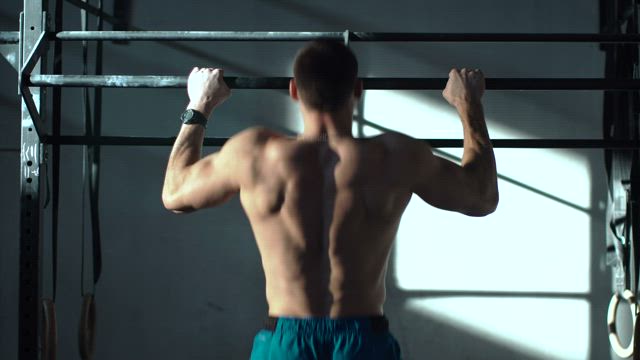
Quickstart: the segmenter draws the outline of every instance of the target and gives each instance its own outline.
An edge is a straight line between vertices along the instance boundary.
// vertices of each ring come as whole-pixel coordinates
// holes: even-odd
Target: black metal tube
[[[492,143],[495,148],[548,148],[565,149],[572,148],[595,149],[640,149],[640,141],[603,140],[601,139],[493,139]],[[138,137],[104,136],[97,137],[93,136],[44,136],[42,142],[46,144],[69,145],[91,145],[114,146],[172,146],[175,141],[176,137]],[[461,148],[463,145],[463,139],[420,139],[427,142],[434,148]],[[204,139],[204,146],[222,146],[229,138],[213,138],[209,137]]]
[[[57,295],[58,269],[59,214],[60,210],[59,206],[60,190],[60,145],[52,145],[51,193],[51,234],[52,260],[52,299],[55,303]],[[51,112],[52,132],[53,136],[59,136],[61,131],[62,107],[62,88],[54,88],[52,92],[52,108]],[[62,60],[63,45],[60,41],[53,44],[53,70],[54,74],[61,74],[63,69]],[[57,32],[63,28],[63,0],[56,0],[54,7],[54,28]]]
[[[186,88],[187,76],[159,76],[151,75],[141,76],[119,75],[88,76],[80,75],[32,75],[30,79],[30,86],[97,87],[147,88]],[[486,82],[486,88],[492,90],[640,90],[640,79],[562,78],[489,78]],[[364,89],[411,90],[441,90],[446,86],[447,78],[363,78]],[[264,77],[260,78],[238,77],[225,77],[226,82],[230,88],[239,89],[288,89],[290,77]]]
[[[55,34],[55,38],[59,40],[86,40],[107,41],[111,40],[144,41],[248,41],[307,41],[317,39],[334,39],[338,40],[343,39],[344,32],[244,32],[222,31],[100,31],[64,31]]]
[[[111,15],[106,13],[100,9],[93,6],[88,3],[78,0],[66,0],[66,2],[76,6],[81,9],[86,11],[88,13],[98,17],[99,18],[103,19],[112,24],[121,24],[121,20]],[[90,40],[88,39],[79,39],[82,40]],[[99,32],[101,31],[96,31]]]
[[[17,44],[19,41],[19,32],[0,32],[0,44]]]
[[[138,40],[149,41],[291,41],[307,41],[315,39],[327,39],[344,40],[344,32],[280,32],[218,31],[63,31],[55,34],[55,38],[59,40],[93,40],[97,41],[118,40],[134,41]],[[520,33],[403,33],[381,32],[350,32],[350,41],[385,42],[523,42],[602,43],[640,43],[640,34],[607,34],[585,33],[552,33],[542,34]]]

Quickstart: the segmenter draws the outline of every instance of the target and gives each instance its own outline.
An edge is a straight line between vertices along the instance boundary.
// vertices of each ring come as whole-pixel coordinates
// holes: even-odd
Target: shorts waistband
[[[330,330],[335,331],[341,329],[361,329],[359,330],[369,329],[375,333],[383,333],[388,331],[389,327],[388,318],[383,314],[378,316],[347,317],[341,318],[315,317],[302,318],[288,317],[276,317],[268,316],[264,323],[264,329],[272,331],[276,330],[279,323],[283,326],[291,329],[312,331],[317,330]]]

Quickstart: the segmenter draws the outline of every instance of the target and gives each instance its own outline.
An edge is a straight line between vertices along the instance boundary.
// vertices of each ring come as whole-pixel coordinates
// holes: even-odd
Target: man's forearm
[[[165,207],[174,210],[192,210],[199,206],[198,200],[194,200],[194,190],[201,181],[192,177],[200,175],[194,173],[191,169],[197,169],[193,166],[201,159],[204,136],[205,132],[206,120],[198,119],[198,114],[186,114],[186,121],[190,124],[184,124],[181,128],[173,147],[168,162],[162,196]],[[209,119],[214,108],[224,102],[231,94],[228,86],[224,83],[223,70],[219,69],[193,67],[187,82],[187,91],[190,102],[186,107],[203,115],[205,119]],[[200,194],[195,194],[196,198]]]
[[[476,103],[469,103],[458,107],[458,111],[462,121],[464,132],[464,151],[461,165],[472,174],[474,185],[478,187],[478,191],[491,197],[497,196],[497,180],[495,159],[492,145],[489,136],[484,116],[482,104],[478,102]]]
[[[182,125],[181,129],[176,139],[169,159],[165,181],[165,190],[174,189],[177,181],[176,176],[180,174],[182,170],[200,160],[202,152],[202,147],[205,131],[205,127],[194,124],[192,125]],[[188,104],[187,109],[192,109],[199,112],[209,119],[213,109],[206,101],[194,102],[193,101]]]
[[[468,103],[457,107],[458,112],[462,121],[464,136],[464,153],[462,161],[463,166],[467,163],[474,161],[477,155],[486,152],[493,154],[493,150],[485,120],[482,104],[478,102],[476,103]]]
[[[205,130],[203,126],[197,125],[182,125],[181,129],[176,139],[168,162],[163,192],[166,195],[173,193],[180,185],[179,183],[182,178],[183,172],[187,167],[197,162],[201,157]]]

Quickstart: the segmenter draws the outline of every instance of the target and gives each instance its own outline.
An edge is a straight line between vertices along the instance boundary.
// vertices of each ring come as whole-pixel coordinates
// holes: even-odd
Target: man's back
[[[391,134],[363,140],[345,138],[329,142],[287,138],[268,132],[264,141],[247,161],[247,175],[240,183],[241,202],[251,223],[261,256],[266,278],[267,299],[271,316],[325,316],[336,317],[383,314],[385,291],[384,285],[388,258],[401,216],[411,196],[408,181],[396,167],[399,163],[385,140]]]
[[[308,359],[331,358],[350,359],[401,359],[399,344],[391,334],[383,310],[387,260],[402,214],[413,192],[435,207],[474,216],[484,216],[494,211],[499,201],[495,162],[480,100],[485,87],[482,72],[452,69],[443,97],[458,110],[464,130],[464,154],[460,165],[434,156],[426,143],[397,133],[388,133],[372,139],[356,140],[351,135],[353,109],[362,92],[362,82],[356,79],[357,69],[355,57],[344,45],[336,42],[314,42],[301,50],[296,59],[289,91],[292,98],[299,102],[304,124],[303,138],[291,139],[262,128],[253,128],[236,134],[217,152],[201,159],[201,146],[204,136],[204,125],[212,110],[231,95],[219,69],[194,69],[189,77],[188,90],[191,102],[183,115],[184,122],[169,159],[162,197],[166,208],[177,213],[188,212],[219,205],[238,193],[251,223],[262,258],[270,316],[254,339],[251,359]]]

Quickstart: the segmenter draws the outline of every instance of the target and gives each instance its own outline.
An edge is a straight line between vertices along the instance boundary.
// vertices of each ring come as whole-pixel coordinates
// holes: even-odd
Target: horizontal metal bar
[[[607,43],[640,43],[640,34],[608,34],[586,33],[546,33],[541,34],[523,33],[404,33],[382,32],[350,32],[349,41],[383,42],[542,42],[546,43],[550,42]],[[55,38],[59,40],[90,40],[105,41],[109,40],[180,41],[307,41],[317,39],[327,39],[344,40],[344,32],[280,32],[222,31],[63,31],[55,34]]]
[[[75,41],[84,40],[111,41],[123,40],[132,41],[138,40],[147,41],[200,41],[308,41],[316,39],[330,39],[343,40],[344,32],[244,32],[222,31],[63,31],[55,34],[55,38],[59,40],[71,40]]]
[[[45,144],[58,145],[91,145],[114,146],[172,146],[177,138],[175,137],[137,137],[115,136],[63,136],[47,136],[43,137],[42,142]],[[222,146],[229,138],[204,138],[204,146]]]
[[[164,76],[148,75],[144,76],[114,75],[93,76],[89,75],[32,75],[30,79],[30,86],[95,87],[146,88],[185,88],[187,83],[187,76]],[[569,78],[488,78],[486,82],[486,88],[492,90],[640,90],[640,80],[636,79]],[[446,86],[447,78],[363,78],[364,89],[411,90],[441,90]],[[230,88],[241,89],[288,89],[290,77],[263,77],[259,78],[241,77],[225,77],[225,81]]]
[[[0,44],[17,44],[19,41],[19,32],[15,31],[17,32],[0,32]]]
[[[613,140],[591,139],[495,139],[491,141],[495,148],[566,148],[603,149],[636,149],[640,148],[640,141]],[[93,145],[116,146],[172,146],[175,141],[176,137],[138,137],[104,136],[97,137],[89,136],[45,136],[42,143],[56,145]],[[463,147],[463,140],[459,139],[420,139],[427,142],[434,148],[459,148]],[[229,138],[213,138],[209,137],[204,139],[204,146],[222,146]]]

